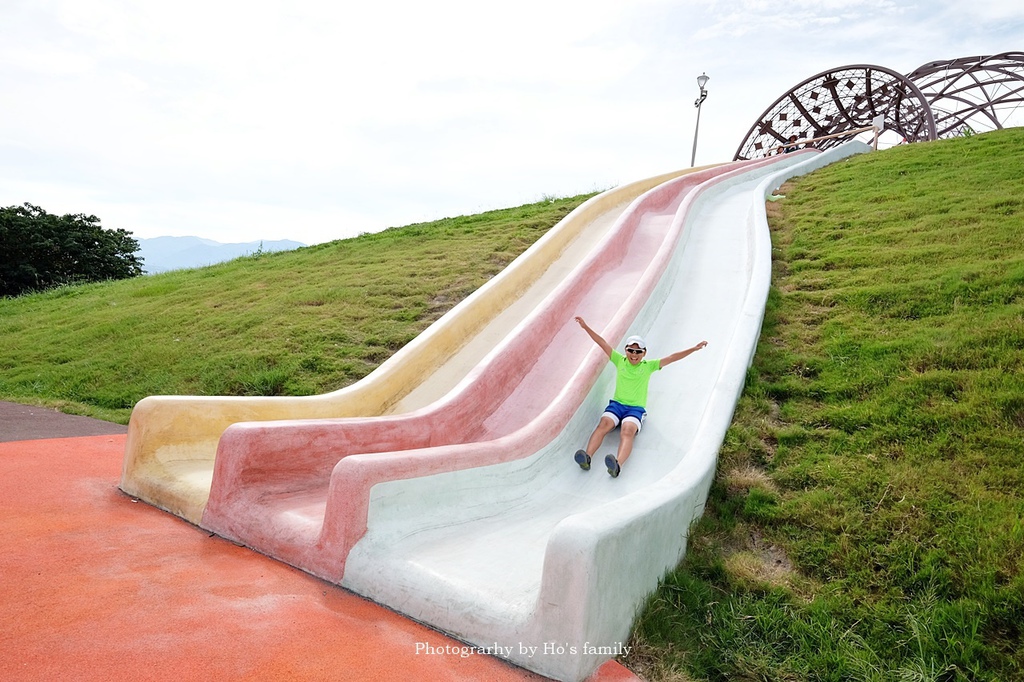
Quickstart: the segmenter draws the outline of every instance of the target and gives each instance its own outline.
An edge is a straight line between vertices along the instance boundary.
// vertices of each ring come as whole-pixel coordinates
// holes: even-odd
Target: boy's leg
[[[585,471],[590,469],[592,457],[593,457],[607,435],[618,426],[616,422],[607,412],[601,418],[588,440],[587,446],[585,450],[579,450],[574,454],[574,459],[579,466]]]
[[[607,435],[616,428],[616,424],[610,417],[603,415],[594,430],[588,441],[586,452],[589,456],[593,457]]]
[[[631,419],[627,419],[622,422],[620,432],[620,443],[618,449],[616,458],[620,467],[624,464],[632,452],[634,441],[639,429],[635,422]]]
[[[622,466],[631,453],[633,446],[634,439],[640,429],[631,417],[621,422],[620,439],[619,447],[615,458],[611,455],[606,456],[605,461],[608,472],[613,478],[618,477]]]
[[[623,417],[620,426],[620,442],[617,452],[617,456],[607,455],[605,461],[608,472],[613,478],[618,477],[622,466],[629,457],[632,451],[635,438],[641,428],[646,412],[641,408],[628,408],[629,413]]]

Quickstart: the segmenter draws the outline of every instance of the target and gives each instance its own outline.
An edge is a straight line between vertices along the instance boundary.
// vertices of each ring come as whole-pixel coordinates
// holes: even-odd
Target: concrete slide
[[[229,426],[219,441],[211,492],[200,526],[332,581],[341,582],[349,550],[366,531],[371,488],[379,483],[521,459],[555,437],[607,363],[572,318],[582,313],[609,338],[620,338],[661,276],[681,234],[670,227],[681,203],[706,181],[718,177],[733,177],[758,164],[747,163],[686,174],[655,187],[634,201],[590,254],[451,391],[430,405],[406,414],[377,417],[245,423]]]
[[[329,394],[305,397],[231,397],[151,396],[137,403],[131,417],[120,486],[124,492],[199,525],[209,495],[217,446],[223,432],[233,423],[278,420],[382,415],[409,412],[428,405],[448,392],[583,259],[633,200],[647,190],[691,170],[665,174],[615,188],[590,199],[569,214],[508,267],[359,382]]]
[[[764,210],[765,197],[785,180],[870,147],[854,142],[824,153],[802,152],[754,162],[742,162],[663,179],[631,202],[592,249],[501,335],[485,338],[483,355],[465,374],[414,409],[398,414],[321,418],[316,414],[219,424],[212,479],[198,525],[346,587],[535,672],[560,680],[583,680],[625,645],[636,609],[683,555],[690,523],[701,513],[715,469],[716,458],[755,348],[770,280],[770,244]],[[653,376],[646,425],[620,478],[610,479],[599,462],[618,445],[610,436],[590,472],[580,471],[571,454],[585,442],[611,392],[615,374],[603,354],[572,319],[580,314],[617,347],[628,333],[646,336],[652,359],[708,339],[708,348]],[[412,344],[431,345],[430,330]]]

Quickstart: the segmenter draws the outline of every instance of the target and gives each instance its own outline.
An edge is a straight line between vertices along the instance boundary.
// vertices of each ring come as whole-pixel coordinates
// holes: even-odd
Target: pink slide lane
[[[607,359],[572,319],[580,314],[614,344],[620,340],[658,282],[680,238],[680,229],[673,228],[673,219],[683,202],[691,201],[703,183],[727,178],[773,162],[772,160],[734,163],[682,176],[658,186],[636,199],[593,252],[453,390],[435,403],[409,414],[377,417],[242,423],[231,425],[220,439],[214,468],[212,489],[200,526],[332,582],[341,583],[349,550],[366,533],[371,489],[376,483],[433,475],[528,457],[560,432],[607,364]]]

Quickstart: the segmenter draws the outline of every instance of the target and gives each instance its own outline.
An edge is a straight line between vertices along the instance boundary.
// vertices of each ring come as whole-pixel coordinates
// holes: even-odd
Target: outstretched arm
[[[668,365],[680,360],[697,351],[702,349],[707,345],[707,341],[702,341],[691,348],[671,354],[660,359],[660,368],[664,368]]]
[[[604,352],[611,358],[612,348],[610,344],[587,324],[582,317],[576,315],[575,319],[588,334],[597,345],[601,347]]]

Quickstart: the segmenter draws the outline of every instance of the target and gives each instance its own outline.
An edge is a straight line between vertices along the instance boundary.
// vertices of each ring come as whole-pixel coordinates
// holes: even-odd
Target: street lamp
[[[695,158],[699,125],[701,106],[708,94],[705,87],[709,79],[705,72],[696,79],[700,90],[699,96],[695,101],[694,105],[697,109],[697,117],[691,159],[691,168],[695,163]]]

